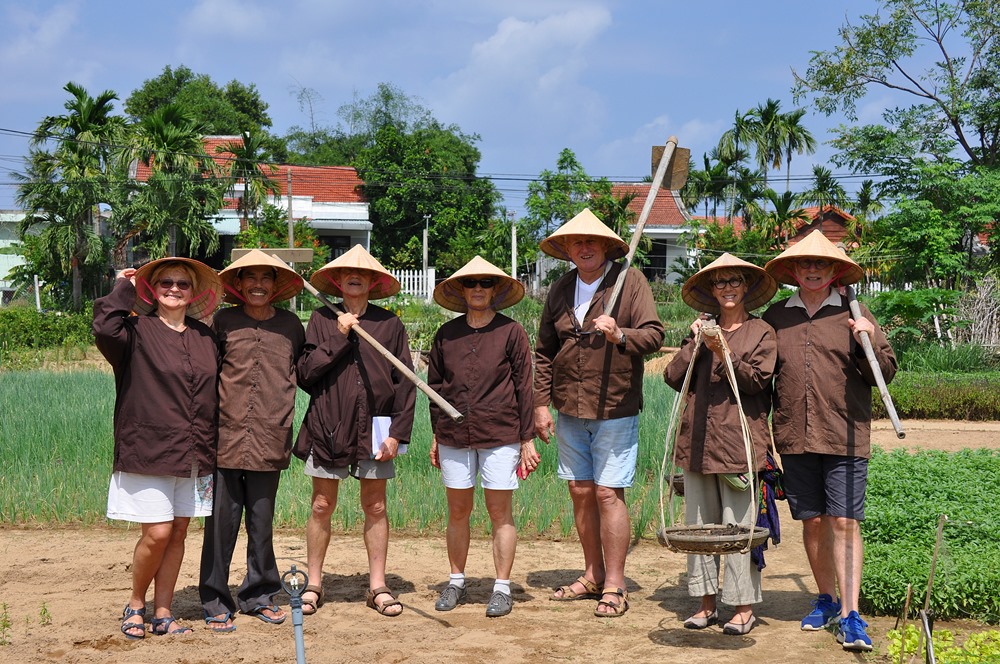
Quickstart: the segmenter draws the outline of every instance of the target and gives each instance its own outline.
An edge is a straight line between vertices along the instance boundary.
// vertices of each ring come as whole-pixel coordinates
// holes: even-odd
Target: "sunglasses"
[[[736,289],[744,283],[744,279],[741,277],[734,277],[727,280],[725,279],[716,280],[711,282],[712,286],[717,290],[723,290],[728,286]]]
[[[822,270],[831,265],[831,261],[820,259],[798,259],[796,263],[799,267],[806,270],[811,269]]]
[[[190,289],[192,285],[190,281],[184,280],[174,280],[169,278],[159,279],[157,283],[161,288],[169,290],[175,286],[180,290],[185,291]]]
[[[477,285],[485,289],[491,288],[496,285],[496,279],[492,278],[483,278],[479,279],[471,278],[464,278],[461,281],[463,288],[474,289]]]

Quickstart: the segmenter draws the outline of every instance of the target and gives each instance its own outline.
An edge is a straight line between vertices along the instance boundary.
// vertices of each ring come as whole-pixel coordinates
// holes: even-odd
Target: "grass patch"
[[[972,420],[979,421],[1000,419],[1000,372],[956,373],[903,372],[898,373],[888,388],[899,416],[903,418]],[[885,409],[877,390],[873,388],[873,417],[880,418],[886,417]]]

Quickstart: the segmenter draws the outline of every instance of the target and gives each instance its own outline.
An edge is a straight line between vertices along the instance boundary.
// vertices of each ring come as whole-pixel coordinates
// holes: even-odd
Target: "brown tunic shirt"
[[[871,390],[876,383],[862,347],[855,341],[848,323],[850,313],[847,301],[834,293],[840,304],[824,304],[811,319],[804,308],[782,300],[768,308],[763,317],[775,329],[779,350],[775,381],[773,431],[776,448],[780,454],[817,453],[868,458],[870,454]],[[862,315],[876,325],[872,345],[886,384],[892,380],[897,370],[896,358],[883,332],[867,308],[861,305]]]
[[[186,329],[179,333],[166,326],[154,312],[147,316],[130,316],[136,293],[135,286],[128,280],[119,278],[111,294],[95,300],[93,328],[98,348],[114,369],[116,396],[114,416],[114,471],[149,475],[189,477],[195,464],[200,475],[210,474],[215,470],[216,452],[219,354],[215,335],[206,325],[190,317],[185,319]]]
[[[404,444],[410,441],[415,405],[415,386],[369,344],[352,331],[346,336],[337,329],[337,316],[326,307],[313,312],[307,328],[305,349],[297,365],[298,384],[310,394],[310,403],[297,439],[294,454],[303,460],[313,453],[315,464],[342,469],[372,455],[371,424],[373,416],[388,416],[392,418],[389,435]],[[408,367],[413,368],[404,325],[395,314],[369,303],[364,314],[358,317],[360,326]]]
[[[257,320],[246,314],[242,305],[225,309],[215,314],[212,328],[217,333],[222,354],[222,364],[219,387],[219,440],[217,466],[223,468],[266,472],[285,470],[289,465],[292,443],[292,430],[296,389],[295,366],[304,346],[305,336],[303,327],[295,313],[278,308],[269,320]]]
[[[593,327],[593,319],[601,315],[622,267],[621,263],[612,263],[594,296],[582,326],[578,325],[573,310],[577,270],[573,269],[552,285],[543,310],[535,351],[534,407],[552,405],[560,412],[582,419],[611,419],[634,416],[642,409],[643,357],[660,349],[664,336],[664,328],[658,317],[651,290],[645,277],[636,268],[629,269],[619,298],[611,314],[627,337],[625,346],[609,342]]]
[[[448,322],[437,331],[429,356],[427,384],[465,416],[463,423],[457,423],[431,400],[430,407],[432,427],[438,443],[445,446],[465,448],[490,448],[534,439],[531,354],[530,343],[526,333],[520,324],[498,312],[488,325],[478,329],[469,327],[465,315]]]
[[[684,469],[703,474],[736,473],[749,470],[735,396],[729,383],[725,364],[702,344],[695,361],[685,408],[676,443],[676,462]],[[777,357],[775,334],[770,325],[758,318],[750,318],[734,331],[722,333],[730,350],[740,398],[748,423],[753,444],[757,470],[763,468],[770,439],[768,417],[771,407],[771,384]],[[688,337],[664,371],[664,380],[678,392],[682,387],[694,347],[693,337]]]

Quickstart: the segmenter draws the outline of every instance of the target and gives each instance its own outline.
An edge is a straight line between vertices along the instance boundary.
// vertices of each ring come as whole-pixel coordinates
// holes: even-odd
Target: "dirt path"
[[[761,624],[747,637],[725,637],[717,627],[698,632],[683,629],[681,621],[695,609],[696,601],[686,595],[684,556],[669,552],[653,541],[641,541],[631,550],[627,571],[632,608],[622,619],[593,618],[594,602],[549,602],[549,588],[574,579],[582,559],[576,541],[521,541],[513,577],[516,606],[511,616],[490,620],[483,615],[492,584],[490,550],[486,540],[474,540],[468,564],[470,602],[447,614],[432,609],[448,567],[443,536],[394,537],[390,544],[389,584],[398,592],[406,610],[399,618],[382,618],[363,605],[367,569],[361,537],[334,537],[327,560],[327,604],[304,624],[306,655],[308,662],[529,662],[546,661],[763,663],[768,662],[804,662],[820,664],[861,660],[842,651],[829,633],[802,633],[797,626],[814,592],[797,525],[792,523],[782,502],[783,543],[767,553],[764,602],[755,609]],[[222,662],[295,661],[295,644],[291,621],[276,627],[241,615],[236,632],[226,635],[209,633],[202,623],[197,584],[200,530],[191,534],[174,604],[176,616],[196,629],[194,635],[127,641],[118,631],[118,617],[128,593],[130,557],[137,530],[89,529],[0,529],[0,602],[8,605],[0,617],[0,634],[7,616],[9,645],[0,646],[0,662],[137,663],[218,664]],[[879,445],[955,450],[964,447],[1000,447],[1000,423],[906,422],[907,439],[898,441],[887,423],[877,422],[873,437]],[[303,533],[289,530],[275,537],[280,568],[306,567]],[[893,626],[893,619],[868,617],[877,649],[885,650],[884,633]],[[244,564],[238,549],[233,582],[237,583]],[[53,619],[50,626],[40,625],[43,608]]]

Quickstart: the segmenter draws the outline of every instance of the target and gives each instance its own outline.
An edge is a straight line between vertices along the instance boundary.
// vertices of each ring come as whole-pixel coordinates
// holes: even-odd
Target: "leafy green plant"
[[[1000,630],[990,630],[968,635],[961,645],[956,644],[955,635],[949,630],[936,630],[931,634],[935,660],[939,664],[976,664],[1000,661]],[[887,633],[888,651],[891,661],[895,662],[899,660],[901,650],[909,657],[922,654],[916,651],[920,640],[919,630],[913,624],[908,624],[902,633],[897,629],[891,630]]]
[[[960,322],[955,319],[955,306],[961,294],[959,291],[934,288],[908,290],[896,289],[883,292],[866,299],[866,304],[885,331],[887,336],[897,350],[904,350],[915,344],[937,340],[937,335],[933,317],[937,316],[943,333],[950,327],[961,327]]]
[[[1000,392],[996,388],[1000,380],[1000,372],[976,373],[899,372],[889,387],[893,402],[900,417],[925,419],[992,420],[1000,419]],[[873,389],[873,417],[885,417],[885,410],[877,391]]]
[[[914,345],[898,352],[897,357],[901,370],[916,372],[939,372],[976,373],[1000,367],[1000,357],[988,348],[977,344],[944,345],[936,343],[924,343]]]
[[[0,606],[0,646],[8,645],[12,642],[10,640],[12,624],[9,612],[9,608],[7,603],[2,603]]]
[[[91,331],[93,315],[90,305],[82,313],[69,313],[58,311],[46,311],[40,312],[28,307],[10,307],[0,308],[0,339],[5,350],[50,348],[67,345],[90,344],[94,341]]]
[[[50,612],[45,602],[43,602],[40,607],[39,612],[39,617],[38,621],[40,626],[47,626],[51,625],[53,620]]]

